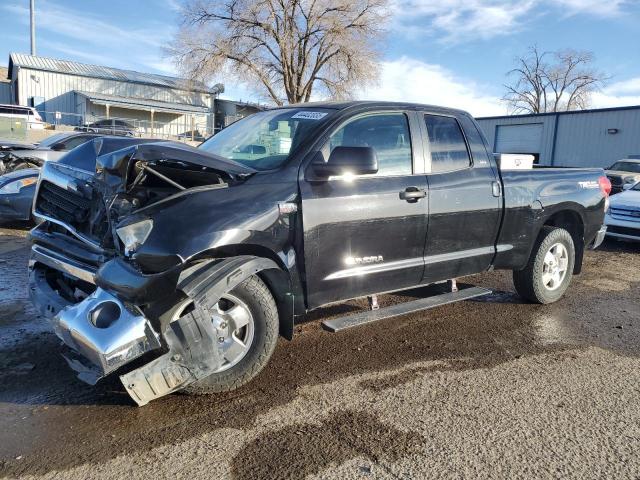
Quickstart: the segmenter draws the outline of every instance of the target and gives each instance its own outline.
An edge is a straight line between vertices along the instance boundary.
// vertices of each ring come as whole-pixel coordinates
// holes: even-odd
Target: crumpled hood
[[[37,148],[36,144],[14,140],[0,139],[0,151],[15,150],[29,149],[33,149]]]
[[[124,178],[130,161],[137,160],[149,162],[164,161],[183,163],[205,167],[224,172],[230,175],[250,175],[256,173],[254,169],[205,151],[183,144],[175,142],[155,142],[133,145],[98,157],[96,161],[96,171],[103,169],[113,174],[117,172]]]

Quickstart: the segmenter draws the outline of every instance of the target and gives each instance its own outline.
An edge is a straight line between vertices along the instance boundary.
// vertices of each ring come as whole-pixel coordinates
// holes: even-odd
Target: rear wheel
[[[575,247],[571,235],[565,229],[552,227],[543,227],[536,241],[528,263],[524,269],[513,272],[513,279],[515,288],[519,295],[533,302],[544,304],[553,303],[562,297],[571,282],[575,260]]]
[[[217,393],[236,389],[252,380],[267,364],[275,348],[278,338],[279,326],[277,308],[274,300],[269,290],[259,277],[252,276],[227,293],[223,294],[214,308],[211,320],[216,330],[223,358],[221,365],[214,373],[186,387],[183,391],[193,394],[202,394]],[[172,322],[193,310],[194,306],[192,299],[186,299],[173,307],[165,314]]]

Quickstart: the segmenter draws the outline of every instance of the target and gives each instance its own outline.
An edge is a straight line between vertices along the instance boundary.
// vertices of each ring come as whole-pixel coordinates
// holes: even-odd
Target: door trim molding
[[[447,253],[383,263],[353,267],[337,271],[325,277],[323,280],[332,280],[358,276],[368,275],[374,273],[380,273],[407,268],[418,267],[422,265],[427,265],[449,261],[455,261],[463,258],[494,254],[513,249],[513,245],[505,244],[500,244],[495,247],[492,245],[490,246],[452,252]]]
[[[405,259],[397,261],[376,264],[359,266],[337,271],[324,278],[324,280],[329,280],[340,279],[349,277],[367,275],[373,273],[379,273],[401,269],[415,267],[423,266],[424,262],[423,257],[416,257],[418,258]]]

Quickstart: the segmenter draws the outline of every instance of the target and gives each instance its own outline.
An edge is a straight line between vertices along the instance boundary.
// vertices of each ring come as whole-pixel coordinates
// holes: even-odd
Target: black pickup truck
[[[295,318],[323,305],[369,295],[372,310],[323,323],[331,331],[487,293],[478,287],[456,290],[455,278],[494,269],[512,269],[516,291],[529,302],[548,303],[558,301],[581,268],[584,249],[598,247],[604,236],[603,220],[610,184],[601,169],[502,170],[473,118],[463,111],[415,104],[375,102],[352,102],[295,105],[256,113],[226,128],[196,149],[175,143],[118,138],[100,138],[76,148],[59,162],[45,164],[38,185],[33,214],[42,222],[31,231],[30,290],[33,300],[49,318],[56,333],[71,348],[67,360],[83,380],[92,383],[117,370],[127,391],[139,405],[176,390],[207,394],[237,388],[257,375],[269,360],[279,335],[291,339]],[[376,310],[376,294],[428,284],[442,286],[443,294]]]

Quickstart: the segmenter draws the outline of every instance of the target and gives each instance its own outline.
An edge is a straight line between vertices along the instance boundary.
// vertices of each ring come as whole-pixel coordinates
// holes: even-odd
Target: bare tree
[[[527,55],[516,58],[517,67],[507,73],[509,77],[514,77],[514,83],[505,86],[507,92],[503,98],[508,104],[512,113],[542,113],[584,109],[589,107],[592,93],[599,90],[607,79],[604,75],[592,67],[593,59],[593,54],[589,52],[569,50],[562,50],[554,52],[540,52],[536,46],[529,48]]]
[[[169,53],[182,71],[192,79],[207,79],[225,70],[241,82],[251,82],[277,105],[309,101],[314,90],[330,98],[348,98],[355,85],[362,86],[376,80],[379,53],[376,47],[381,34],[388,0],[187,0],[182,9],[182,26]]]

